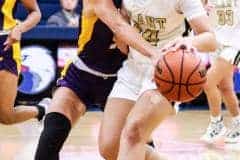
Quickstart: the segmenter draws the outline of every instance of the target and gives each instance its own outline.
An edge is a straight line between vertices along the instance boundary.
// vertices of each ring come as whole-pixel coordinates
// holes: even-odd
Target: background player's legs
[[[85,105],[80,101],[78,97],[73,91],[69,89],[64,87],[59,87],[61,88],[58,88],[54,95],[52,102],[50,106],[50,111],[46,116],[44,123],[44,129],[41,134],[35,156],[35,160],[58,160],[59,158],[59,153],[64,143],[68,136],[72,126],[76,123],[79,118],[85,113],[86,109]]]
[[[55,93],[54,92],[53,100],[49,109],[49,113],[56,112],[57,112],[64,115],[65,116],[70,120],[72,126],[73,125],[74,125],[81,116],[85,114],[86,108],[86,107],[82,101],[79,98],[71,89],[64,87],[59,87]]]
[[[226,136],[225,141],[225,142],[234,143],[238,142],[240,139],[240,121],[239,108],[239,104],[238,99],[235,92],[234,92],[233,73],[233,67],[231,64],[227,64],[229,65],[228,69],[227,67],[225,68],[226,74],[221,82],[220,81],[219,88],[223,96],[225,105],[230,113],[232,117],[232,125],[233,125],[229,130]]]
[[[0,72],[0,96],[1,94],[0,103],[0,122],[4,124],[11,124],[21,122],[28,120],[32,118],[37,118],[38,116],[43,117],[45,111],[42,107],[40,112],[40,106],[39,108],[35,107],[27,107],[21,106],[14,108],[14,106],[17,90],[18,77],[12,73],[4,70],[3,70],[1,71]]]
[[[218,86],[225,75],[225,67],[227,67],[225,63],[220,58],[216,58],[212,64],[212,65],[207,74],[207,82],[205,86],[204,91],[207,97],[209,107],[210,111],[210,122],[205,134],[200,139],[206,142],[211,143],[226,133],[226,129],[224,125],[221,113],[222,96]]]
[[[204,91],[207,96],[208,103],[210,110],[211,115],[214,117],[216,117],[220,115],[221,113],[221,108],[222,98],[221,93],[218,87],[218,85],[222,79],[223,79],[224,75],[223,71],[225,66],[221,66],[221,61],[218,60],[220,59],[216,59],[212,65],[212,66],[209,70],[207,74],[207,82],[205,86]]]
[[[156,160],[161,158],[150,155],[146,156],[146,149],[145,144],[152,132],[167,116],[171,114],[173,109],[171,105],[168,100],[164,97],[157,91],[150,90],[152,91],[146,91],[139,99],[136,103],[134,107],[129,114],[126,124],[123,130],[121,135],[119,155],[118,156],[118,160],[143,160],[146,158],[153,158]]]
[[[99,149],[101,156],[105,158],[107,160],[116,160],[117,158],[118,151],[121,132],[124,126],[127,117],[135,102],[130,100],[118,98],[110,98],[107,103],[105,107],[104,115],[102,121],[99,136]]]
[[[207,86],[205,88],[205,92],[207,96],[210,110],[211,114],[211,121],[207,131],[203,137],[201,139],[208,142],[212,142],[218,138],[219,137],[225,134],[226,130],[225,125],[224,127],[223,120],[221,114],[221,109],[222,97],[223,95],[225,105],[230,112],[233,117],[235,117],[232,119],[236,122],[240,121],[239,113],[238,102],[237,98],[234,92],[233,85],[233,66],[228,62],[223,59],[219,58],[215,61],[215,62],[212,67],[209,71],[208,76]]]
[[[230,66],[224,70],[228,70],[222,81],[220,82],[219,87],[220,90],[223,97],[224,103],[227,108],[232,116],[234,117],[239,115],[239,106],[238,99],[234,90],[233,75],[233,66],[229,64]]]

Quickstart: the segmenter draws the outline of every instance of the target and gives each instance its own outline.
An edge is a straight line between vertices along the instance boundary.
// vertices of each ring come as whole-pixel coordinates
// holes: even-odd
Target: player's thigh
[[[104,115],[103,116],[101,125],[100,129],[99,138],[99,146],[100,150],[104,150],[107,148],[112,147],[116,147],[116,145],[118,146],[121,133],[127,117],[134,104],[134,101],[121,98],[109,98],[105,107]]]
[[[73,124],[84,114],[86,110],[86,106],[84,104],[74,92],[70,89],[66,87],[59,87],[54,94],[52,102],[51,101],[49,112],[57,112],[62,114],[66,116],[71,122]]]
[[[6,113],[4,114],[11,113],[13,111],[13,107],[14,105],[17,92],[17,90],[18,76],[12,73],[5,70],[1,70],[0,73],[0,96],[1,94],[0,103],[0,114]]]
[[[219,85],[219,87],[221,91],[226,91],[224,90],[228,91],[230,90],[234,91],[234,84],[233,79],[234,69],[233,65],[232,66],[230,63],[228,68],[226,67],[225,73],[226,71],[225,75],[221,81]]]
[[[210,69],[209,70],[207,74],[207,82],[205,86],[208,87],[210,87],[218,85],[221,81],[225,75],[226,73],[226,67],[228,66],[225,61],[221,58],[215,58],[213,61],[213,62]]]
[[[123,133],[124,133],[128,134],[124,136],[130,136],[130,138],[138,138],[139,137],[144,138],[143,140],[147,141],[152,132],[159,124],[159,123],[172,113],[173,109],[173,108],[170,102],[156,90],[149,90],[144,92],[140,98],[139,98],[134,107],[129,114],[127,120]],[[131,137],[131,135],[135,136]]]

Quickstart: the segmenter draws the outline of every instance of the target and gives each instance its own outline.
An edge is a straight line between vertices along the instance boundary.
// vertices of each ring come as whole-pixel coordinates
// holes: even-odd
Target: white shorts
[[[240,51],[237,49],[232,47],[228,47],[224,46],[225,47],[221,47],[217,52],[218,57],[222,58],[232,64],[237,66],[238,64],[239,66],[240,60]]]
[[[149,63],[145,63],[137,62],[130,58],[124,62],[123,67],[119,70],[118,74],[118,78],[114,85],[114,86],[109,96],[109,98],[122,98],[135,101],[139,98],[141,94],[147,90],[157,89],[155,82],[153,81],[153,77],[154,67]]]

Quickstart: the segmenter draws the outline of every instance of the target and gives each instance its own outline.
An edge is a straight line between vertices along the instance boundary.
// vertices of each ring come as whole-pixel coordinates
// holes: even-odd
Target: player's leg
[[[205,86],[204,90],[207,96],[208,104],[209,102],[210,111],[211,115],[215,117],[219,116],[221,113],[220,114],[221,109],[222,97],[218,87],[218,85],[223,78],[224,77],[223,68],[224,70],[224,66],[222,66],[222,62],[221,59],[217,58],[213,63],[211,68],[209,70],[207,74],[207,82]],[[223,73],[223,74],[219,74],[219,73]]]
[[[219,88],[223,96],[225,105],[230,113],[232,117],[232,127],[231,127],[226,135],[225,140],[225,142],[231,143],[235,143],[239,141],[240,139],[240,121],[239,108],[239,104],[238,99],[235,92],[234,93],[233,75],[233,67],[229,62],[229,67],[224,69],[228,72],[227,73],[226,75],[219,85]]]
[[[2,48],[1,50],[0,59],[0,94],[2,98],[0,100],[0,122],[4,124],[11,124],[21,122],[28,120],[32,118],[37,118],[41,120],[45,113],[45,111],[44,107],[33,107],[35,106],[29,107],[18,107],[14,108],[14,104],[17,92],[18,74],[20,67],[20,44],[18,43],[14,43],[11,48],[10,48],[6,51],[5,52]],[[7,39],[3,37],[0,38],[0,43],[5,43],[3,42]]]
[[[105,108],[103,117],[100,129],[99,138],[99,150],[102,157],[107,160],[116,160],[117,158],[118,151],[121,132],[126,120],[126,118],[135,103],[135,100],[137,96],[135,92],[133,91],[137,91],[137,82],[130,78],[132,74],[136,74],[134,72],[130,72],[131,70],[130,71],[128,67],[124,68],[122,68],[119,72],[118,79],[115,83],[107,101]],[[129,83],[133,84],[133,88],[130,88]],[[125,66],[129,64],[130,63],[125,63]],[[129,79],[126,82],[125,79]]]
[[[14,108],[14,104],[16,96],[17,90],[17,85],[18,77],[12,73],[9,72],[4,70],[2,71],[0,71],[0,95],[2,95],[2,97],[0,100],[0,122],[4,124],[13,124],[18,122],[22,122],[32,118],[36,118],[38,115],[39,110],[35,107],[20,107]]]
[[[119,71],[118,75],[118,79],[115,84],[109,96],[109,98],[105,108],[104,114],[100,130],[99,139],[99,149],[100,153],[105,159],[110,160],[116,160],[119,148],[119,144],[120,138],[121,133],[127,117],[135,102],[138,97],[141,88],[141,84],[142,74],[135,71],[140,67],[130,61],[126,61],[123,68]],[[144,68],[140,69],[144,74]]]
[[[44,128],[41,134],[35,156],[35,160],[59,160],[59,153],[63,145],[63,144],[67,138],[72,127],[76,122],[85,112],[86,108],[84,104],[80,101],[78,96],[70,89],[65,87],[62,87],[58,88],[54,95],[53,99],[50,106],[49,112],[46,116],[44,122]]]
[[[126,121],[126,117],[127,117],[135,102],[134,101],[118,98],[110,98],[107,103],[105,109],[103,118],[101,124],[100,132],[99,137],[99,150],[102,157],[107,160],[116,160],[117,158],[119,148],[120,138],[121,133]],[[151,135],[147,142],[146,148],[149,149],[146,151],[150,154],[147,155],[154,157],[157,157],[157,154],[151,148],[155,146],[151,137]]]
[[[119,98],[110,98],[107,103],[105,107],[104,115],[102,120],[101,125],[99,136],[99,150],[102,157],[107,160],[116,160],[118,152],[121,132],[125,123],[127,117],[135,102],[130,100]]]
[[[227,73],[224,77],[222,81],[220,82],[219,87],[220,90],[224,99],[225,106],[226,106],[230,113],[232,117],[235,117],[239,115],[239,106],[238,99],[235,92],[234,91],[233,74],[233,66],[229,64],[230,65],[229,68],[225,68],[225,69]]]
[[[208,127],[205,133],[200,139],[206,142],[211,143],[217,139],[225,134],[226,130],[226,129],[223,123],[223,119],[221,113],[222,96],[218,86],[223,78],[225,74],[225,69],[226,65],[220,58],[216,58],[212,64],[212,66],[209,70],[207,74],[207,82],[204,88],[204,91],[207,97],[209,107],[210,111],[210,122]]]
[[[149,158],[154,157],[154,159],[158,159],[161,157],[146,156],[146,148],[145,144],[154,129],[169,115],[171,115],[173,109],[170,102],[158,92],[153,90],[150,90],[145,92],[139,99],[136,103],[134,107],[129,114],[124,128],[121,135],[119,155],[118,156],[118,160],[144,160],[145,158]]]

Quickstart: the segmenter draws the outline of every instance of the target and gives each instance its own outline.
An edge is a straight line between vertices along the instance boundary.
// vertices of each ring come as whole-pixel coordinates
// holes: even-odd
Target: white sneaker
[[[199,139],[207,143],[212,143],[216,141],[221,137],[224,136],[227,130],[225,126],[224,127],[223,118],[222,120],[215,122],[210,122],[210,123],[208,127],[206,133]]]
[[[232,128],[228,130],[228,132],[226,133],[225,140],[224,138],[225,143],[236,143],[240,141],[240,124],[238,121],[237,123],[233,123],[232,126]]]
[[[37,104],[40,106],[42,106],[45,110],[46,113],[47,111],[49,106],[52,100],[53,99],[46,97],[48,98],[44,98]]]
[[[43,107],[45,111],[45,115],[44,116],[45,116],[48,110],[48,106],[49,107],[52,100],[51,98],[45,97],[47,98],[43,98],[38,104],[39,106]],[[42,124],[44,117],[40,120],[40,124],[41,122]]]
[[[43,124],[45,116],[48,110],[48,106],[49,107],[52,100],[51,98],[44,98],[37,104],[40,106],[44,108],[45,110],[45,114],[43,118],[39,121],[38,122],[38,132],[41,133],[43,129]]]

